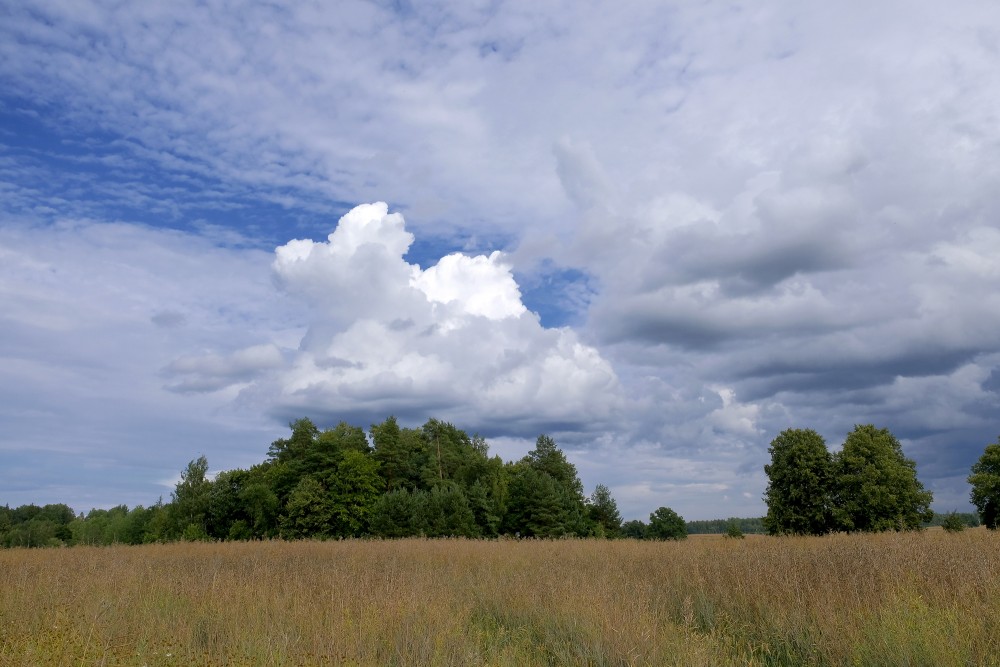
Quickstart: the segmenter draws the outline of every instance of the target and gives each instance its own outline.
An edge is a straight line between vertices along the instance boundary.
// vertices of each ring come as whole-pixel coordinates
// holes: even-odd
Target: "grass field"
[[[0,665],[531,665],[1000,665],[1000,535],[978,529],[951,535],[937,529],[921,533],[805,538],[750,537],[741,541],[701,535],[679,543],[620,541],[396,541],[200,543],[118,547],[0,551]]]

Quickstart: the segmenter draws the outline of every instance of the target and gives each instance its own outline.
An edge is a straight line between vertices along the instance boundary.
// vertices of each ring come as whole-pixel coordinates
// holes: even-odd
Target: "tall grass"
[[[693,538],[677,544],[622,541],[461,541],[200,543],[119,547],[0,551],[0,665],[526,665],[1000,665],[1000,535],[979,529],[951,535],[939,530],[921,533],[815,538]]]

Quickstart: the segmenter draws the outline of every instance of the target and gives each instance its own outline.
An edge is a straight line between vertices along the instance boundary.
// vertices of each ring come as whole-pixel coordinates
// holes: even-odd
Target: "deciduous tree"
[[[621,533],[622,519],[615,500],[612,496],[608,487],[602,484],[598,484],[589,500],[588,507],[588,513],[591,520],[602,528],[604,535],[611,538],[619,537]]]
[[[622,536],[626,538],[639,539],[645,539],[647,528],[646,524],[640,520],[630,520],[623,523],[621,531]]]
[[[971,499],[979,514],[981,522],[990,530],[996,530],[1000,525],[1000,437],[998,442],[987,446],[983,454],[973,466],[968,481],[972,486]]]
[[[934,516],[930,508],[932,496],[917,479],[914,461],[905,457],[899,442],[888,429],[880,429],[871,424],[857,426],[848,436],[841,451],[834,458],[835,481],[834,494],[834,514],[839,527],[847,531],[877,532],[888,530],[915,530]]]
[[[177,484],[173,493],[173,501],[170,506],[171,526],[175,536],[179,534],[207,536],[207,523],[212,483],[207,477],[208,465],[206,457],[202,456],[190,461],[181,475],[181,479]]]
[[[660,507],[650,515],[650,520],[646,532],[646,536],[651,539],[668,540],[679,540],[687,538],[687,529],[683,518],[677,514],[674,510],[666,507]]]
[[[829,532],[832,527],[832,458],[821,435],[810,429],[787,429],[774,438],[770,445],[771,463],[764,468],[769,480],[764,499],[769,509],[763,523],[771,535],[793,534],[820,535]]]
[[[301,479],[289,496],[284,515],[281,521],[281,536],[290,539],[330,536],[335,508],[330,495],[320,482],[307,475]]]

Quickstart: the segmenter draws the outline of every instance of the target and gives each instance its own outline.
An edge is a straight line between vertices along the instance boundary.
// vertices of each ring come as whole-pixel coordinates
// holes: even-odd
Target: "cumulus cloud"
[[[568,328],[548,329],[523,305],[517,285],[500,252],[476,256],[453,253],[424,269],[403,259],[413,239],[399,213],[389,213],[385,202],[356,207],[343,217],[325,242],[294,240],[276,249],[273,269],[277,282],[287,292],[304,300],[311,315],[309,329],[286,367],[250,392],[264,398],[281,414],[325,414],[334,417],[373,420],[394,412],[408,418],[444,417],[485,433],[524,434],[548,429],[586,431],[608,421],[620,407],[619,382],[609,363]]]

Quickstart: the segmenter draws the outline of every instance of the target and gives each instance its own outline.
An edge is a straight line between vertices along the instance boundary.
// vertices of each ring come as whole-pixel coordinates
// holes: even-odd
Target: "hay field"
[[[0,665],[533,665],[1000,665],[1000,535],[979,529],[951,535],[944,532],[792,538],[692,539],[677,543],[622,541],[497,541],[432,540],[316,542],[197,543],[118,547],[0,551]]]

